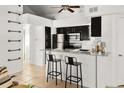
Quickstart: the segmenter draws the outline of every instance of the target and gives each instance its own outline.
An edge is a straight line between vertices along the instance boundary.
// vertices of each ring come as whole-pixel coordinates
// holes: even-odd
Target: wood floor
[[[29,84],[34,85],[38,88],[64,88],[65,87],[65,83],[63,80],[61,83],[61,80],[58,80],[58,84],[56,87],[55,83],[55,79],[49,79],[49,82],[46,82],[45,73],[46,73],[45,66],[46,65],[42,66],[38,66],[31,64],[24,64],[23,69],[23,71],[18,73],[16,73],[16,77],[12,79],[15,81],[18,81],[20,85],[21,84]],[[68,82],[67,87],[70,88],[76,88],[76,84],[71,84],[71,86]]]

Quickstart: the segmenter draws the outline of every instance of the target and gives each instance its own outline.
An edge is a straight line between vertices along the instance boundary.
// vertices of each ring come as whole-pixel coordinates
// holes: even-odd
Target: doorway
[[[116,44],[116,50],[117,48],[116,57],[116,65],[117,65],[116,69],[117,73],[116,71],[117,81],[117,85],[119,85],[123,84],[124,86],[124,40],[123,42],[124,34],[124,17],[118,17],[117,19],[117,23],[116,36],[117,34],[116,41],[117,39]]]

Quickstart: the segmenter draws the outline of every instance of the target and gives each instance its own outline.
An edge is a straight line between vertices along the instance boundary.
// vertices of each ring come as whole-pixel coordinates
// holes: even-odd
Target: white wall
[[[40,65],[40,66],[44,64],[45,62],[45,49],[44,51],[45,47],[45,30],[43,26],[34,25],[30,25],[30,31],[29,29],[30,33],[29,31],[30,35],[29,33],[30,37],[29,41],[30,39],[30,45],[29,43],[30,49],[30,62],[31,64]],[[42,50],[42,51],[39,50],[43,49]]]
[[[24,18],[23,23],[26,24],[39,25],[44,26],[48,26],[52,27],[52,23],[53,25],[52,20],[38,16],[30,14],[23,14],[23,20]]]
[[[29,63],[37,65],[41,65],[40,66],[44,64],[45,62],[45,26],[53,27],[52,26],[52,20],[41,17],[34,15],[28,14],[24,14],[23,17],[24,20],[23,21],[24,24],[30,27],[26,27],[24,28],[26,33],[27,30],[29,33],[29,40],[28,44],[29,42],[28,46],[29,44],[29,49],[27,49],[27,51],[29,50],[30,52],[31,53],[27,53],[26,57],[29,59]]]
[[[62,11],[62,12],[55,15],[55,19],[57,19],[53,21],[53,26],[56,27],[62,27],[75,26],[85,25],[90,23],[90,19],[88,17],[84,17],[84,13],[81,13],[77,8],[74,13],[70,13],[69,11]]]
[[[25,24],[23,25],[24,35],[24,47],[23,45],[24,53],[24,58],[26,63],[28,63],[30,59],[30,33],[29,35],[30,31],[30,25],[29,24]]]
[[[103,42],[106,42],[106,51],[111,52],[112,52],[112,34],[113,26],[111,25],[113,25],[112,21],[113,23],[112,18],[113,20],[113,15],[104,15],[106,16],[102,16],[102,34],[101,32],[102,36],[101,38]]]
[[[53,22],[53,26],[56,27],[62,27],[75,26],[85,25],[90,24],[90,19],[88,17],[78,16],[76,17],[71,17],[62,19],[54,20]]]

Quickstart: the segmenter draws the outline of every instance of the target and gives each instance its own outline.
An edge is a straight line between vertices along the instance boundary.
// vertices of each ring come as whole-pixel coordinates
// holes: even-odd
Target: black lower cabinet
[[[57,48],[57,34],[53,34],[52,37],[53,41],[52,39],[52,48],[55,49]]]

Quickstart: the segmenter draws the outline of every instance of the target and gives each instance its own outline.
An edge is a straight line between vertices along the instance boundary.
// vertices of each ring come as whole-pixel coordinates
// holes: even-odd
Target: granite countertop
[[[99,54],[93,53],[89,51],[81,51],[74,49],[67,49],[63,50],[55,49],[46,49],[46,51],[57,52],[69,53],[78,54],[83,54],[95,56],[97,55],[98,56],[108,56],[110,54],[107,52],[104,54]]]

